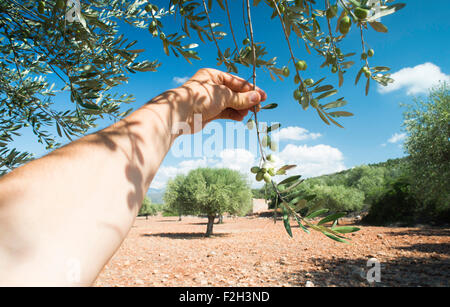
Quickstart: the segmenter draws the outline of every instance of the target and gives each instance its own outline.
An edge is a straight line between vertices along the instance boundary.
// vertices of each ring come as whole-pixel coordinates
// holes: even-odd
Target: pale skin
[[[132,226],[146,192],[162,161],[180,132],[172,131],[176,123],[185,122],[194,132],[194,114],[202,114],[202,127],[214,119],[228,119],[240,121],[252,110],[259,111],[259,103],[267,98],[265,92],[258,88],[254,92],[252,85],[241,78],[212,69],[201,69],[183,85],[159,95],[124,119],[111,126],[73,142],[19,168],[0,178],[0,286],[34,285],[79,286],[92,285],[99,273],[120,246]]]

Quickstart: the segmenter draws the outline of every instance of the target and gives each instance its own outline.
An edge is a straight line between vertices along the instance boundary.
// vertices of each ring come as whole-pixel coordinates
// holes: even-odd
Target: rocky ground
[[[184,217],[180,223],[177,218],[149,217],[150,219],[138,218],[124,243],[102,272],[96,282],[95,286],[446,286],[450,286],[450,229],[422,227],[411,228],[373,227],[362,226],[359,232],[350,235],[351,245],[339,243],[331,240],[319,233],[313,232],[306,234],[292,222],[294,238],[290,238],[284,230],[282,221],[275,224],[272,219],[258,217],[224,218],[224,223],[214,226],[214,236],[206,239],[203,235],[206,229],[206,219],[194,217]],[[370,283],[365,278],[370,269],[374,272],[375,266],[366,266],[369,258],[376,258],[380,264],[380,282]]]

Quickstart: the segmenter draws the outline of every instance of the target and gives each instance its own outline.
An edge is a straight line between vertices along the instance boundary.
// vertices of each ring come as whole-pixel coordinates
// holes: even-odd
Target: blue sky
[[[440,80],[449,80],[450,68],[449,55],[450,19],[446,16],[450,10],[450,2],[446,0],[433,1],[413,0],[405,1],[408,5],[396,14],[384,17],[380,20],[390,29],[387,34],[379,33],[370,28],[365,33],[365,42],[375,50],[375,56],[370,59],[371,66],[390,66],[396,80],[395,86],[382,90],[372,81],[369,97],[364,95],[364,77],[355,88],[354,80],[361,63],[358,55],[361,51],[359,32],[354,29],[340,46],[344,53],[355,51],[357,55],[352,58],[357,64],[349,70],[336,98],[344,96],[349,103],[344,109],[356,115],[339,120],[346,129],[325,125],[311,109],[305,111],[291,98],[295,86],[292,75],[283,82],[273,82],[266,72],[258,71],[257,84],[268,93],[268,101],[280,104],[277,109],[261,112],[259,117],[263,122],[279,121],[282,126],[279,154],[282,161],[300,163],[299,173],[308,176],[313,176],[336,171],[362,164],[379,162],[405,155],[402,145],[404,138],[402,127],[402,109],[399,103],[410,103],[414,96],[426,94],[426,88]],[[205,46],[194,35],[190,42],[201,44],[197,50],[203,59],[190,64],[179,58],[164,55],[160,39],[155,39],[146,31],[124,28],[131,40],[138,39],[137,48],[147,49],[139,58],[158,59],[163,63],[158,72],[133,74],[128,84],[122,86],[117,90],[134,94],[137,101],[130,106],[137,108],[161,92],[179,85],[175,80],[186,78],[202,67],[224,68],[215,66],[217,52],[212,42]],[[224,147],[223,151],[214,156],[206,157],[176,157],[170,151],[151,187],[162,188],[167,179],[180,172],[185,172],[198,166],[229,166],[248,173],[248,169],[257,159],[247,148]],[[270,57],[277,55],[279,66],[288,65],[289,53],[278,18],[270,20],[271,11],[260,5],[252,10],[256,41],[265,41]],[[326,75],[329,83],[337,86],[337,76],[331,74],[327,68],[319,69],[322,59],[314,54],[309,55],[302,45],[298,45],[292,35],[292,42],[295,56],[308,62],[308,69],[302,77],[317,80]],[[239,1],[228,1],[240,4],[231,7],[233,23],[239,44],[245,37],[242,27],[242,8]],[[16,144],[21,149],[26,149],[40,156],[46,153],[45,149],[26,133]],[[167,17],[167,34],[179,30],[180,18]],[[212,20],[227,25],[223,12],[216,4],[212,11]],[[231,35],[220,41],[221,49],[232,46]],[[67,105],[67,96],[56,97],[57,104]],[[250,70],[243,70],[238,74],[246,79],[250,77]],[[99,128],[103,128],[111,122],[104,121]],[[225,128],[225,121],[220,121],[220,125]],[[224,27],[223,31],[230,32]],[[292,72],[292,63],[289,63]]]

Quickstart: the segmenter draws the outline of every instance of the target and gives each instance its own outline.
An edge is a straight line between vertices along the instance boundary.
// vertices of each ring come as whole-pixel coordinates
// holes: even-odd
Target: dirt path
[[[214,226],[214,236],[210,238],[202,237],[206,229],[205,218],[185,217],[180,223],[177,218],[149,217],[150,219],[138,218],[121,248],[106,266],[96,282],[95,286],[303,286],[307,285],[322,286],[370,286],[366,279],[362,278],[370,268],[366,266],[368,258],[377,258],[380,263],[381,282],[375,286],[450,286],[450,229],[367,227],[350,236],[352,241],[351,245],[337,243],[316,232],[306,234],[292,223],[294,239],[290,238],[285,232],[281,221],[273,224],[273,220],[266,218],[224,218],[224,224]]]

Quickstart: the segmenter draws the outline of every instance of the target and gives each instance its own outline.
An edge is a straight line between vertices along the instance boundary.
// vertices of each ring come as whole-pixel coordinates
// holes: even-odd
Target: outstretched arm
[[[132,225],[148,187],[178,133],[174,129],[178,123],[185,123],[194,131],[194,114],[202,114],[202,127],[212,120],[220,118],[242,120],[251,108],[257,107],[267,97],[262,90],[252,91],[252,86],[242,79],[213,69],[201,69],[181,87],[165,92],[117,123],[101,131],[84,137],[25,165],[0,178],[0,285],[91,285],[103,267],[119,247]]]

